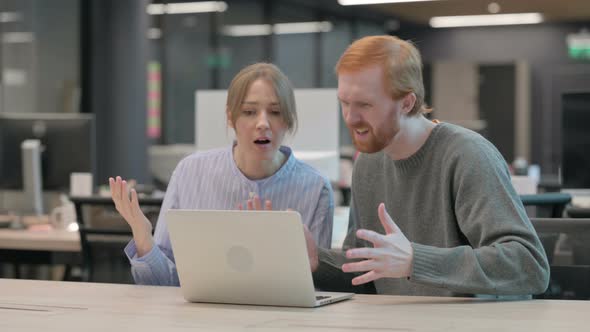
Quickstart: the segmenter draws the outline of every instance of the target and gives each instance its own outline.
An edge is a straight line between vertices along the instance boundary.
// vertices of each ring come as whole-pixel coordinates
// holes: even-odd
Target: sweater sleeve
[[[501,155],[492,145],[487,143],[471,144],[461,147],[461,155],[457,156],[449,173],[455,214],[460,232],[465,236],[468,244],[450,248],[440,248],[413,242],[414,255],[413,270],[410,280],[417,283],[444,288],[457,293],[508,295],[524,295],[541,293],[546,290],[549,280],[549,267],[543,247],[511,183],[509,172]]]
[[[314,283],[315,287],[324,291],[351,292],[358,293],[375,294],[376,290],[373,283],[357,286],[352,286],[352,279],[360,274],[352,273],[344,273],[340,267],[345,263],[351,261],[345,257],[345,251],[350,248],[355,248],[366,244],[361,244],[356,235],[356,231],[359,227],[359,219],[355,202],[354,195],[351,199],[351,203],[348,227],[347,235],[345,238],[342,249],[332,249],[318,248],[319,264],[318,268],[313,274]]]

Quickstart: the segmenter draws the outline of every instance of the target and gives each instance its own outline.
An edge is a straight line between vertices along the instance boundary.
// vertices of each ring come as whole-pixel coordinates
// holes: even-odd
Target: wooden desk
[[[590,302],[580,301],[538,300],[506,302],[476,299],[358,295],[351,300],[315,309],[188,303],[181,296],[179,288],[146,286],[59,282],[0,279],[0,330],[75,332],[83,331],[128,330],[147,332],[176,331],[324,331],[492,331],[584,331],[588,329],[588,313],[590,309]]]

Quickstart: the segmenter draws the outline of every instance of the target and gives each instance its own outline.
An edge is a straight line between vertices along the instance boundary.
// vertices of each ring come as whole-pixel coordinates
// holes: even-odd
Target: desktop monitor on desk
[[[315,168],[334,182],[339,181],[340,153],[339,138],[340,116],[336,89],[294,89],[298,120],[298,128],[294,136],[286,136],[284,144],[292,148],[294,156]],[[195,99],[196,110],[195,143],[198,151],[228,146],[234,139],[234,131],[228,128],[225,114],[227,90],[198,90]]]
[[[27,191],[28,181],[28,172],[37,173],[40,177],[42,185],[34,188],[35,191],[48,190],[65,191],[69,190],[70,174],[74,172],[86,172],[95,173],[95,139],[94,116],[87,114],[38,113],[0,113],[0,190],[22,190]],[[23,153],[26,149],[27,143],[39,142],[39,156],[31,158],[41,162],[34,165],[27,165],[23,163]],[[33,211],[39,214],[39,202],[31,202]],[[34,199],[41,199],[41,193],[37,192]],[[25,157],[25,161],[30,160]]]
[[[562,167],[561,172],[563,184],[563,188],[567,190],[583,189],[586,193],[590,193],[590,154],[587,152],[590,151],[590,92],[584,93],[567,93],[562,96]]]

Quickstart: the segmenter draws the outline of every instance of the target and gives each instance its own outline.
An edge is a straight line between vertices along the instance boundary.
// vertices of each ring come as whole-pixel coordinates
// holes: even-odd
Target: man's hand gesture
[[[401,231],[387,212],[383,203],[378,206],[378,212],[379,218],[387,234],[383,235],[370,230],[362,229],[357,230],[356,234],[358,238],[365,240],[373,244],[373,248],[357,248],[347,250],[346,254],[347,258],[354,259],[362,258],[366,259],[358,262],[344,264],[341,269],[345,272],[368,272],[351,280],[354,285],[361,285],[382,278],[396,278],[407,277],[411,275],[413,259],[413,249],[411,244]]]

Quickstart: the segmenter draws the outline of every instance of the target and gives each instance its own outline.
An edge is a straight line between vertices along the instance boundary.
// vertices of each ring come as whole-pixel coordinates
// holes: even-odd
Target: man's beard
[[[363,153],[374,153],[378,152],[382,150],[390,144],[394,136],[396,131],[393,125],[385,128],[379,133],[375,134],[373,128],[368,126],[365,122],[361,124],[357,125],[353,128],[349,128],[353,143],[357,150]],[[355,128],[364,128],[368,128],[367,139],[362,142],[356,140]]]

